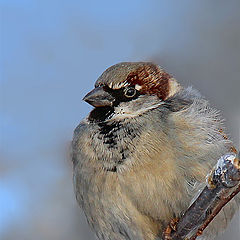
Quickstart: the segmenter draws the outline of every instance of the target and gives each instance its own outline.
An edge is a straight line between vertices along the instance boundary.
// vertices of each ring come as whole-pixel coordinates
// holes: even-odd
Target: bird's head
[[[95,83],[95,88],[82,99],[95,107],[95,108],[90,115],[91,118],[100,118],[100,120],[104,120],[108,119],[118,120],[126,118],[131,118],[140,115],[149,110],[157,107],[164,103],[164,101],[179,91],[181,87],[173,77],[157,65],[149,62],[124,62],[112,66],[102,73],[102,74]]]

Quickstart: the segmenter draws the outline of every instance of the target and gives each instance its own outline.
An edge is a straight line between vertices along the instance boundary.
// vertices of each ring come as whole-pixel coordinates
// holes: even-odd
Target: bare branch
[[[198,197],[194,202],[187,210],[184,214],[182,218],[178,220],[174,219],[171,222],[164,232],[163,237],[164,240],[179,240],[186,239],[195,240],[206,228],[215,217],[228,202],[235,196],[240,192],[240,162],[235,153],[228,153],[223,156],[218,160],[217,164],[210,173],[207,177],[207,185]]]

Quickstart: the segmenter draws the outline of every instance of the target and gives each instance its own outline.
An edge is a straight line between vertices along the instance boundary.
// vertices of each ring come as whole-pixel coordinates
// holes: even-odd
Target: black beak
[[[101,107],[108,106],[112,106],[115,99],[112,95],[104,90],[103,87],[97,87],[87,94],[83,99],[85,101],[95,107]]]

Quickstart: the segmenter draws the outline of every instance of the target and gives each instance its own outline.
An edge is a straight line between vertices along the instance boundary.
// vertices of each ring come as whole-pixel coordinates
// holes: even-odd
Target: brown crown
[[[170,79],[172,79],[172,76],[166,72],[164,70],[153,64],[147,64],[149,65],[145,65],[138,68],[127,76],[127,82],[131,85],[136,85],[136,84],[140,86],[140,90],[139,90],[142,94],[157,95],[160,99],[164,100],[167,99],[170,94]]]

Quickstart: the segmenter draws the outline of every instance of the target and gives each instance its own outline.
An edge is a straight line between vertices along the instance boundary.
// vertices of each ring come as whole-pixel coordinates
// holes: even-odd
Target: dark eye
[[[130,88],[125,88],[124,91],[124,95],[129,98],[134,97],[136,93],[136,89],[132,87],[128,87]]]

